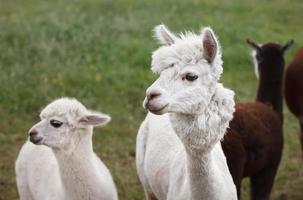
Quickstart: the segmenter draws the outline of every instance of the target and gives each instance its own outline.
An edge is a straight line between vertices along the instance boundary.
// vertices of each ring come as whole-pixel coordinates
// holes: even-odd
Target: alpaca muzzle
[[[43,138],[39,136],[37,131],[34,129],[32,130],[30,130],[29,133],[29,138],[31,142],[35,144],[39,144],[42,140]]]

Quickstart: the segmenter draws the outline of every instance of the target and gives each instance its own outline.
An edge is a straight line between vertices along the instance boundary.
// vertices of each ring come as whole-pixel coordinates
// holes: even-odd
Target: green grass
[[[251,1],[236,0],[230,1],[221,0],[189,1],[146,1],[76,0],[72,1],[64,0],[43,1],[33,0],[0,0],[0,157],[0,200],[18,199],[15,182],[14,163],[20,148],[27,136],[28,129],[38,120],[36,116],[40,109],[52,100],[61,96],[74,96],[83,102],[87,107],[110,114],[114,120],[107,127],[95,130],[94,149],[110,169],[118,187],[120,200],[138,200],[144,198],[142,188],[136,176],[135,164],[135,140],[138,127],[146,114],[141,105],[147,87],[156,78],[150,71],[151,52],[158,46],[151,35],[153,27],[162,22],[166,24],[174,31],[193,30],[198,32],[203,25],[211,25],[217,34],[223,47],[224,66],[223,83],[234,90],[238,101],[253,101],[256,93],[257,80],[255,79],[251,60],[249,55],[250,49],[244,41],[247,36],[258,42],[274,41],[284,43],[290,38],[294,38],[296,43],[287,54],[287,62],[303,42],[302,31],[303,24],[302,17],[303,4],[301,0]],[[296,119],[285,108],[285,140],[284,153],[272,194],[274,200],[286,194],[290,199],[298,200],[303,198],[303,176],[302,163],[298,140],[298,127]],[[243,199],[248,199],[249,189],[247,181],[245,181]]]

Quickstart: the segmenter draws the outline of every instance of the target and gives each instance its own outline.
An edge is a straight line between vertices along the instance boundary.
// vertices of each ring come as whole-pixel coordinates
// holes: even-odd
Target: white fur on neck
[[[217,89],[211,100],[209,105],[205,109],[204,113],[197,116],[187,116],[175,114],[170,115],[172,126],[181,140],[184,146],[186,151],[188,175],[192,199],[219,199],[226,198],[225,193],[222,197],[222,190],[219,195],[217,191],[224,187],[224,182],[220,182],[219,173],[221,177],[224,170],[228,177],[229,172],[226,166],[222,162],[224,163],[225,159],[220,143],[233,116],[234,108],[234,100],[233,102],[234,93],[230,90],[225,89],[221,84],[218,84]],[[222,169],[218,169],[216,165],[221,165]],[[220,160],[215,159],[218,156]],[[228,189],[226,192],[229,193]]]
[[[217,88],[208,105],[205,105],[204,112],[198,115],[187,115],[175,113],[170,114],[171,123],[176,133],[184,144],[186,147],[187,143],[190,151],[196,153],[199,149],[203,151],[210,151],[214,145],[222,139],[228,127],[229,123],[233,116],[234,108],[234,92],[230,90],[223,88],[222,84],[217,84]]]
[[[92,147],[91,138],[92,134],[84,133],[82,132],[78,134],[86,135],[81,138],[73,151],[68,153],[62,152],[54,152],[57,159],[61,178],[64,189],[65,196],[69,199],[74,199],[72,200],[81,199],[112,199],[111,192],[111,188],[106,185],[108,185],[107,181],[102,173],[100,173],[99,166],[101,162],[98,158],[93,151]],[[102,164],[103,171],[106,167]],[[95,187],[98,185],[100,187]]]
[[[258,62],[256,58],[256,54],[257,54],[256,50],[253,50],[251,53],[251,54],[253,61],[255,73],[257,79],[259,79],[259,75]]]

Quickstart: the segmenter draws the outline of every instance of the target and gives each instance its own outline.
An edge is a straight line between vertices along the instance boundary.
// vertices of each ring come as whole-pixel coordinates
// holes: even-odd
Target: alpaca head
[[[283,75],[284,71],[284,54],[289,47],[293,44],[293,40],[289,40],[284,46],[274,43],[267,43],[262,45],[258,45],[250,40],[251,39],[247,39],[247,43],[254,49],[253,54],[254,63],[255,67],[255,71],[257,78],[261,77],[265,77],[269,81],[278,81],[282,80]]]
[[[84,130],[91,130],[95,126],[102,126],[110,121],[110,117],[104,114],[87,110],[80,102],[75,99],[69,98],[60,98],[47,105],[40,114],[40,121],[31,128],[29,132],[30,141],[34,143],[34,144],[45,145],[55,149],[68,149],[72,145],[80,140],[82,136],[81,134],[88,134],[92,132]]]
[[[201,113],[209,103],[215,91],[216,86],[223,70],[219,43],[211,28],[204,28],[199,35],[188,32],[177,36],[172,33],[163,25],[160,25],[155,28],[155,35],[162,45],[162,46],[152,53],[152,71],[159,74],[159,78],[147,89],[143,106],[151,112],[155,114],[173,113],[194,114]]]

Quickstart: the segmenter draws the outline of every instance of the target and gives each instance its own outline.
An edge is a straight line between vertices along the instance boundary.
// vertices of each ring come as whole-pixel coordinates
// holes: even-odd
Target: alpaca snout
[[[39,135],[37,130],[33,129],[32,128],[29,132],[29,138],[32,143],[37,144],[42,141],[43,138],[40,136]]]
[[[147,100],[149,101],[161,96],[161,92],[158,90],[149,90],[151,91],[147,91],[146,96]]]
[[[165,97],[164,92],[162,89],[154,87],[151,87],[146,90],[146,96],[143,103],[143,107],[153,113],[159,115],[165,113],[165,108],[167,107],[168,103]]]

